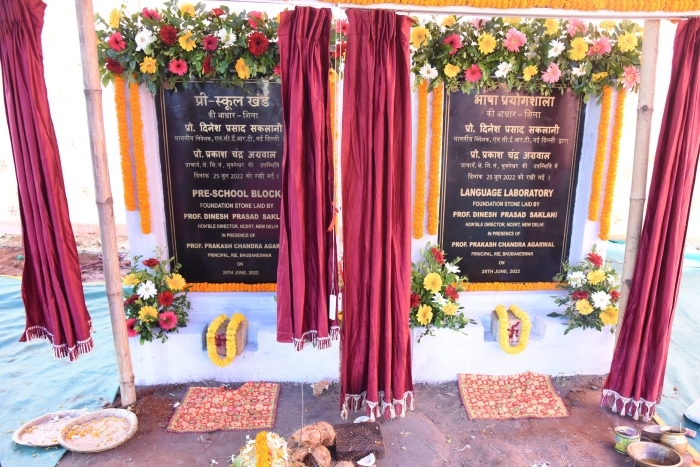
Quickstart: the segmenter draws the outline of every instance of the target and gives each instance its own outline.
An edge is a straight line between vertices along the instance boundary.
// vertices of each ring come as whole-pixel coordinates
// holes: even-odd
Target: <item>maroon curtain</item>
[[[656,403],[660,402],[673,320],[679,289],[688,219],[700,148],[700,31],[700,19],[694,18],[679,24],[675,40],[672,73],[667,101],[660,133],[645,217],[631,290],[610,372],[603,390],[602,405],[610,405],[614,411],[620,410],[620,414],[647,418],[654,415]]]
[[[55,357],[69,357],[71,361],[92,350],[91,321],[84,300],[78,256],[70,222],[58,148],[49,109],[44,78],[41,38],[45,5],[41,0],[1,0],[0,5],[0,63],[2,67],[5,106],[17,178],[25,257],[22,282],[22,294],[27,316],[26,327],[20,342],[42,337],[52,342]]]
[[[411,18],[388,11],[348,10],[349,28],[345,63],[342,133],[342,173],[344,256],[344,319],[342,333],[341,396],[341,415],[346,418],[348,409],[359,409],[363,404],[370,417],[404,415],[407,405],[413,406],[413,388],[411,368],[411,342],[409,324],[410,297],[411,193],[411,104],[409,34]]]
[[[298,351],[309,341],[319,348],[330,348],[331,338],[338,338],[339,329],[336,319],[329,319],[329,295],[335,292],[332,280],[335,262],[333,223],[333,166],[330,124],[330,104],[329,81],[331,11],[327,8],[320,9],[297,6],[294,11],[282,12],[278,36],[281,62],[283,114],[285,123],[280,226],[279,259],[277,277],[277,341],[282,342],[293,342]]]

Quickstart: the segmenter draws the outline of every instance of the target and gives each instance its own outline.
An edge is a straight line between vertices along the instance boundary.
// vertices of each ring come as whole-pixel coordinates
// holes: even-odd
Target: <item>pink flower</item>
[[[225,11],[223,9],[219,8],[212,8],[211,12],[212,16],[219,17],[223,16],[225,13]]]
[[[335,24],[335,29],[336,33],[340,33],[344,35],[347,35],[349,30],[349,24],[347,20],[337,20]]]
[[[472,83],[478,82],[482,77],[482,73],[481,68],[476,64],[474,64],[465,70],[464,75],[466,80]]]
[[[183,59],[179,59],[173,58],[169,64],[169,70],[173,73],[179,76],[183,76],[187,72],[188,68],[187,64]]]
[[[175,313],[170,311],[160,313],[159,320],[159,325],[161,329],[166,330],[170,330],[174,329],[177,325],[178,319]]]
[[[628,90],[632,90],[640,81],[640,74],[638,69],[635,66],[631,65],[623,68],[624,74],[622,80],[622,84],[624,89]]]
[[[482,29],[484,26],[486,22],[486,20],[478,18],[473,18],[470,22],[472,25],[477,31]]]
[[[141,13],[143,18],[148,19],[155,21],[160,21],[161,17],[159,13],[155,10],[150,9],[146,8],[143,8],[142,13]]]
[[[585,33],[588,29],[586,25],[580,20],[576,19],[569,19],[567,25],[566,29],[568,34],[572,37],[578,33]]]
[[[542,73],[542,78],[544,82],[551,83],[556,83],[560,79],[561,75],[561,71],[556,63],[552,61],[546,71]]]
[[[218,43],[218,41],[217,37],[212,35],[205,36],[202,42],[204,50],[211,51],[215,51],[217,47]]]
[[[131,318],[126,320],[126,322],[128,337],[134,337],[138,335],[139,334],[135,331],[134,327],[136,323],[136,318]]]
[[[592,56],[597,55],[601,56],[605,54],[610,52],[612,45],[610,41],[606,36],[602,36],[602,37],[592,43],[590,47],[588,52],[588,56]]]
[[[457,34],[452,34],[443,39],[443,44],[449,45],[451,49],[449,52],[450,55],[454,55],[459,49],[462,45],[461,37]]]
[[[273,74],[277,76],[281,76],[281,66],[282,65],[278,64],[274,66],[273,70]]]
[[[257,28],[263,21],[263,13],[258,11],[251,11],[248,15],[249,18],[248,21],[249,26],[253,29],[257,29]]]
[[[504,43],[507,50],[511,52],[518,52],[521,47],[525,44],[527,40],[525,34],[513,28],[511,28],[506,34]]]
[[[109,37],[108,41],[109,47],[118,52],[126,48],[126,44],[119,32],[115,32]]]

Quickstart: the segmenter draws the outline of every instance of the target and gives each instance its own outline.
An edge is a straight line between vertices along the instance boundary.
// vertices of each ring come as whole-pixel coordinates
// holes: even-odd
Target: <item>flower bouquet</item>
[[[445,261],[445,253],[437,246],[433,246],[428,242],[424,251],[421,252],[423,259],[416,263],[412,263],[411,284],[410,327],[425,326],[426,330],[419,336],[418,343],[424,335],[433,335],[434,328],[448,328],[456,331],[460,330],[473,321],[465,318],[463,313],[459,312],[462,308],[457,302],[460,292],[466,289],[466,278],[458,275],[460,271],[456,265],[462,258],[458,258],[451,263]]]
[[[178,332],[180,327],[186,327],[188,319],[188,314],[186,310],[190,310],[190,303],[188,299],[185,279],[179,274],[180,264],[175,264],[168,273],[168,265],[175,259],[161,260],[150,258],[140,262],[147,268],[139,270],[133,265],[130,272],[123,279],[123,284],[131,289],[125,290],[125,312],[127,319],[126,323],[129,337],[140,336],[141,345],[146,341],[151,342],[155,338],[165,342],[168,332]],[[134,259],[134,264],[138,264],[141,258],[137,255]],[[156,251],[156,256],[160,256],[160,251]]]
[[[561,283],[559,287],[568,291],[568,295],[563,298],[554,298],[558,306],[567,306],[563,313],[554,312],[547,314],[551,317],[560,317],[568,319],[568,326],[564,334],[576,328],[594,328],[601,332],[603,326],[611,326],[616,324],[618,319],[618,304],[620,296],[617,274],[608,264],[604,264],[603,258],[598,255],[594,246],[592,252],[588,254],[585,260],[573,266],[564,263],[565,273],[555,275],[555,280]]]

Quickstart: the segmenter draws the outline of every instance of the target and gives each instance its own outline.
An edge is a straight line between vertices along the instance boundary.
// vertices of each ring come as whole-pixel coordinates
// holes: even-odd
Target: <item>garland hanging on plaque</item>
[[[241,283],[190,283],[187,289],[191,292],[275,292],[277,289],[277,283],[271,283],[247,284]]]
[[[141,109],[138,85],[134,84],[129,86],[130,98],[131,124],[133,138],[132,142],[133,146],[134,158],[136,173],[136,181],[142,233],[147,234],[151,234],[151,219],[150,204],[147,172],[145,158],[143,136],[143,124],[141,116]]]
[[[534,282],[530,283],[524,282],[515,282],[511,283],[507,282],[487,282],[475,283],[469,282],[466,286],[466,290],[470,292],[483,291],[525,291],[548,290],[559,290],[560,282]]]
[[[602,181],[607,151],[608,133],[612,94],[612,87],[606,86],[603,90],[600,118],[598,128],[598,136],[592,176],[591,181],[591,190],[589,200],[588,219],[596,222],[599,218],[600,203],[602,187]]]
[[[603,202],[603,207],[601,215],[600,224],[599,238],[603,240],[609,240],[609,235],[612,212],[620,149],[620,144],[624,119],[624,114],[625,100],[627,93],[626,91],[620,91],[617,95],[617,100],[613,126],[611,149],[606,178],[605,196]]]
[[[440,167],[442,136],[443,104],[443,91],[444,87],[441,85],[434,89],[432,105],[430,169],[429,181],[430,179],[428,206],[428,234],[433,235],[437,235],[438,221],[438,202],[440,193]]]
[[[418,124],[416,154],[415,196],[413,210],[413,238],[418,239],[423,237],[424,230],[425,210],[425,175],[427,128],[428,90],[428,81],[422,80],[418,87]]]
[[[126,113],[127,113],[125,90],[124,89],[125,84],[123,78],[120,76],[115,78],[114,86],[115,92],[115,102],[119,140],[122,174],[124,189],[124,198],[127,211],[134,211],[136,208],[136,202],[134,189],[133,168],[130,152],[129,140],[129,132]]]

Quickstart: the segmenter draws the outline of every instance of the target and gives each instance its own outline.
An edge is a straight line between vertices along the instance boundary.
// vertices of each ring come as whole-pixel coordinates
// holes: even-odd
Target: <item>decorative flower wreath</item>
[[[528,343],[532,324],[527,314],[521,309],[515,305],[511,305],[508,310],[512,312],[517,318],[521,320],[521,330],[519,343],[515,345],[510,345],[509,340],[509,331],[508,312],[503,305],[498,305],[495,309],[499,322],[499,343],[502,349],[507,353],[513,355],[519,354],[524,350]]]
[[[216,334],[220,326],[229,318],[224,314],[220,315],[211,322],[208,328],[206,336],[207,348],[207,352],[210,359],[214,364],[220,367],[226,367],[235,359],[237,351],[236,342],[236,333],[240,324],[246,320],[244,314],[236,313],[230,319],[226,329],[226,354],[222,357],[217,353],[216,344]]]

